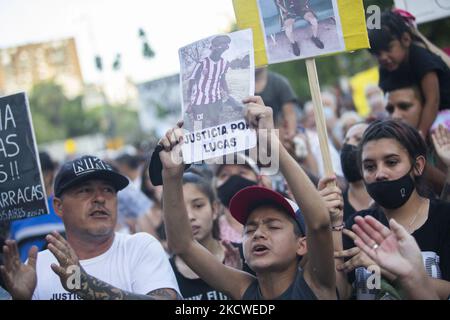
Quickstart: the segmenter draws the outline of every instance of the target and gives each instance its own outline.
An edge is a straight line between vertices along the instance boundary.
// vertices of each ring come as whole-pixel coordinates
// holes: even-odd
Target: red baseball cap
[[[282,207],[288,215],[290,215],[297,223],[304,236],[306,234],[305,222],[298,206],[293,202],[287,199],[279,193],[265,187],[259,186],[251,186],[243,189],[234,195],[230,202],[229,209],[232,216],[243,225],[245,225],[249,215],[255,208],[263,204],[275,204]]]

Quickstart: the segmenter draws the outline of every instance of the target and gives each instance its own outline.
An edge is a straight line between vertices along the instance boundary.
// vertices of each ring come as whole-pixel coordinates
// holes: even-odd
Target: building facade
[[[0,49],[0,95],[6,95],[21,91],[25,91],[29,93],[33,86],[38,83],[48,81],[53,81],[62,86],[64,92],[67,97],[72,98],[82,93],[84,85],[74,37],[60,40],[40,43],[29,44],[10,48]]]

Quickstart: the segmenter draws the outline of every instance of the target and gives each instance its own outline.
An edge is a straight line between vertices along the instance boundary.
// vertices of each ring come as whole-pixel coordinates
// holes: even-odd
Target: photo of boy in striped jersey
[[[223,113],[224,106],[231,106],[234,111],[242,111],[242,105],[236,99],[232,97],[226,79],[226,75],[230,68],[230,63],[222,56],[225,51],[229,49],[231,38],[227,35],[220,35],[211,39],[210,44],[210,54],[197,62],[188,80],[187,93],[189,100],[186,110],[186,112],[192,116],[194,122],[199,122],[203,128],[218,125],[221,121],[220,117]]]

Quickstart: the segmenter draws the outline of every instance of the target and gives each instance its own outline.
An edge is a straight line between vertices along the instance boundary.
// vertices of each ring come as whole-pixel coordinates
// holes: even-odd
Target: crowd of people
[[[162,185],[152,184],[149,174],[150,154],[124,153],[110,160],[84,155],[58,166],[44,151],[39,154],[50,210],[49,215],[1,224],[0,297],[16,299],[180,299],[201,300],[328,299],[450,299],[450,126],[447,113],[450,106],[450,67],[437,48],[429,43],[401,13],[388,11],[382,14],[380,30],[369,30],[370,51],[379,62],[380,84],[366,91],[371,111],[365,119],[343,103],[343,99],[331,90],[322,93],[332,165],[336,173],[328,176],[324,170],[312,103],[299,101],[286,78],[265,68],[255,70],[255,95],[244,99],[247,123],[256,130],[258,139],[266,138],[274,152],[278,152],[279,174],[267,175],[261,163],[244,152],[235,154],[234,161],[217,164],[194,164],[187,170],[184,163],[177,161],[183,141],[183,122],[176,124],[159,140]]]

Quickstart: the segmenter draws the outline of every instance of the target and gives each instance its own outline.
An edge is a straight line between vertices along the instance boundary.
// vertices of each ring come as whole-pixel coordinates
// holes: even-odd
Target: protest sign
[[[328,137],[320,92],[320,88],[314,56],[327,55],[369,47],[364,10],[362,0],[233,0],[237,23],[240,28],[252,28],[254,36],[255,66],[262,66],[272,63],[284,62],[293,60],[306,59],[306,66],[314,109],[315,119],[324,166],[324,171],[327,176],[334,173],[332,166],[328,143]]]
[[[48,210],[46,197],[40,165],[31,118],[28,101],[25,93],[19,93],[17,94],[0,98],[0,221],[20,219],[47,214]]]
[[[182,150],[185,163],[190,163],[208,159],[252,148],[256,145],[256,133],[245,124],[243,99],[254,94],[254,58],[252,34],[251,29],[213,36],[196,42],[180,49],[179,53],[181,69],[180,75],[182,103],[182,111],[186,133]]]
[[[255,63],[257,67],[273,63],[294,60],[355,50],[369,47],[363,4],[361,0],[233,0],[237,23],[240,29],[252,28],[254,37]],[[295,54],[294,50],[298,52],[293,45],[294,40],[298,46],[299,54]]]

